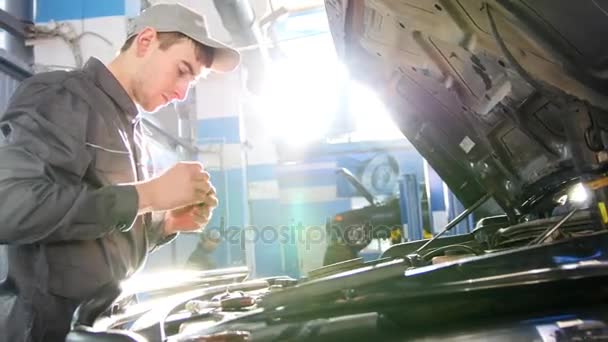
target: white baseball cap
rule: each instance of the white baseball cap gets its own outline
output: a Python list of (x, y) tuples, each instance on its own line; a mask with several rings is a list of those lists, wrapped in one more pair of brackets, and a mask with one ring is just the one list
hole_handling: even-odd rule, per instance
[(154, 5), (146, 9), (137, 17), (133, 19), (128, 29), (127, 40), (140, 32), (147, 27), (153, 28), (158, 32), (179, 32), (199, 43), (214, 49), (214, 58), (210, 69), (217, 72), (228, 72), (233, 70), (240, 64), (240, 54), (234, 49), (210, 37), (204, 16), (180, 4), (172, 4), (165, 3)]

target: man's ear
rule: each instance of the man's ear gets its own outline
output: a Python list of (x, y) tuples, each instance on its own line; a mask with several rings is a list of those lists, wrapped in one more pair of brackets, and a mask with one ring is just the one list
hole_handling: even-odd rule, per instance
[(136, 57), (142, 57), (146, 55), (157, 38), (157, 32), (154, 28), (146, 27), (137, 35), (135, 39), (136, 51)]

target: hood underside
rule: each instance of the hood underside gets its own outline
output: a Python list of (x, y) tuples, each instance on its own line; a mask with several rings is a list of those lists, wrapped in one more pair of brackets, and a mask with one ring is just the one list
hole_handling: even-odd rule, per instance
[(465, 205), (470, 206), (489, 192), (509, 216), (530, 212), (564, 184), (602, 172), (608, 159), (605, 149), (608, 144), (608, 116), (604, 114), (608, 106), (608, 4), (604, 9), (599, 1), (539, 0), (437, 0), (325, 0), (328, 16), (337, 51), (355, 78), (378, 90), (401, 130)]

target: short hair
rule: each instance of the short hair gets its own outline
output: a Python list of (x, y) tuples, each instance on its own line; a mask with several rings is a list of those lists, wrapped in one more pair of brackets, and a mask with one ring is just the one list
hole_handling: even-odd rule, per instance
[[(215, 49), (206, 45), (197, 42), (180, 32), (159, 32), (157, 35), (160, 45), (159, 46), (161, 50), (165, 51), (175, 44), (182, 40), (186, 39), (192, 42), (195, 47), (195, 55), (198, 62), (205, 62), (204, 65), (206, 68), (210, 68), (213, 62), (215, 53)], [(124, 43), (120, 50), (121, 53), (127, 51), (131, 46), (137, 35), (133, 35)]]

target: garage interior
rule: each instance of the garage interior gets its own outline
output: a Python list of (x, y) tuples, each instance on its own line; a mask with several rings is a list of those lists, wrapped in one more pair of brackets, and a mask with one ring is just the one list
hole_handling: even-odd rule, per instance
[[(608, 341), (608, 87), (608, 0), (0, 0), (0, 114), (0, 146), (0, 222), (0, 272), (0, 342), (36, 334), (63, 341), (285, 341), (387, 340), (438, 341)], [(102, 89), (100, 73), (90, 83), (109, 96), (104, 109), (115, 112), (113, 129), (98, 124), (94, 139), (120, 140), (121, 151), (95, 144), (91, 160), (67, 152), (70, 162), (80, 159), (76, 173), (51, 163), (53, 146), (42, 128), (40, 142), (33, 134), (46, 108), (35, 102), (33, 114), (11, 100), (26, 93), (20, 85), (31, 76), (52, 71), (81, 70), (92, 56), (107, 65), (117, 56), (131, 58), (129, 67), (142, 71), (151, 58), (138, 60), (133, 49), (119, 55), (120, 48), (144, 11), (162, 3), (180, 4), (204, 15), (211, 36), (239, 51), (241, 64), (233, 72), (196, 75), (189, 66), (191, 79), (176, 77), (191, 54), (182, 54), (158, 79), (171, 79), (173, 92), (182, 85), (188, 96), (153, 113), (145, 111), (114, 70), (105, 77), (120, 94)], [(201, 162), (215, 188), (205, 187), (204, 198), (220, 200), (208, 225), (196, 231), (175, 223), (174, 211), (210, 209), (203, 199), (201, 170), (170, 179), (172, 186), (187, 184), (194, 195), (170, 208), (142, 207), (141, 172), (150, 180), (185, 161)], [(56, 200), (65, 188), (76, 189), (65, 205), (30, 206), (40, 200)], [(107, 202), (94, 196), (107, 189), (116, 190)], [(169, 100), (161, 86), (151, 97)], [(126, 185), (116, 180), (122, 171), (130, 173)], [(202, 62), (220, 50), (206, 48)], [(78, 152), (93, 150), (88, 140)], [(204, 27), (196, 15), (192, 26)], [(155, 224), (152, 211), (164, 218)], [(120, 155), (103, 159), (104, 151)], [(126, 199), (121, 207), (117, 194)]]

